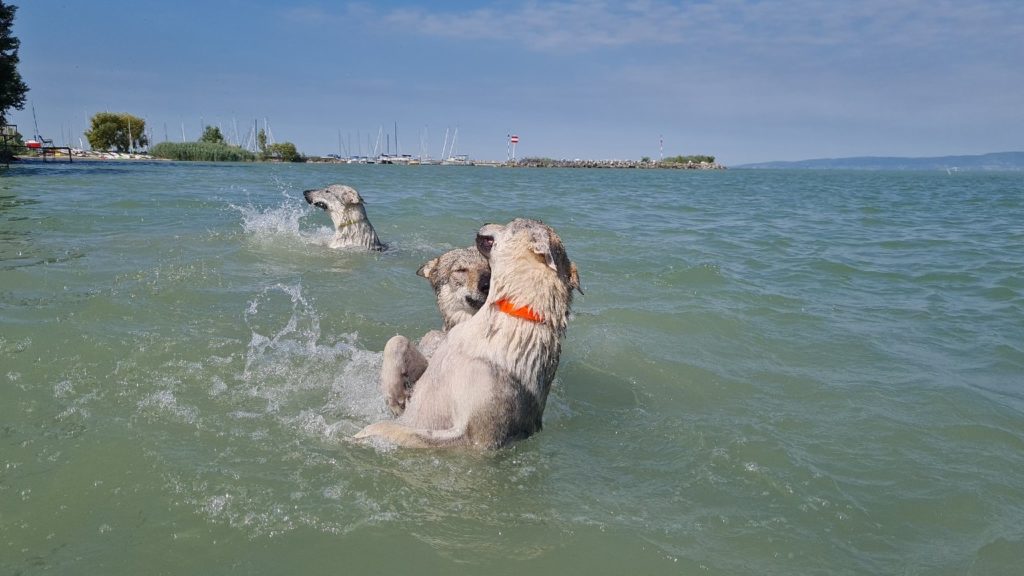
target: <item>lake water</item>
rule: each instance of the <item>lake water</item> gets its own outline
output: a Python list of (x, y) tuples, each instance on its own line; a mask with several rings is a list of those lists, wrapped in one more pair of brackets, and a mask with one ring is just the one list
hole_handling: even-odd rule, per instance
[[(750, 574), (1020, 574), (1024, 552), (1024, 173), (733, 171), (717, 172), (312, 165), (135, 164), (131, 163), (20, 164), (0, 172), (0, 574)], [(387, 414), (375, 383), (385, 341), (396, 332), (414, 337), (440, 325), (431, 290), (415, 268), (445, 250), (470, 244), (479, 225), (521, 217), (540, 218), (557, 229), (579, 270), (586, 295), (577, 297), (542, 433), (493, 453), (413, 451), (352, 444), (349, 435)], [(300, 191), (334, 182), (356, 186), (388, 251), (382, 254), (330, 250), (328, 216), (304, 203)]]

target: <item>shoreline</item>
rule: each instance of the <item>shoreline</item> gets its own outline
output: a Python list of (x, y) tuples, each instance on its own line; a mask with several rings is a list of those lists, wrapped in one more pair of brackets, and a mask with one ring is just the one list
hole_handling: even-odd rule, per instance
[[(652, 169), (673, 170), (726, 170), (727, 167), (718, 163), (700, 162), (679, 162), (624, 160), (588, 160), (584, 159), (562, 160), (528, 158), (512, 162), (488, 161), (471, 161), (457, 166), (471, 166), (513, 168), (576, 168), (605, 169), (635, 169), (648, 170)], [(145, 153), (128, 153), (77, 151), (68, 156), (65, 152), (45, 157), (18, 155), (14, 157), (14, 162), (40, 163), (59, 162), (148, 162), (187, 163), (204, 161), (174, 160), (156, 157)], [(312, 159), (299, 163), (322, 164), (350, 164), (349, 162), (327, 161), (320, 159)], [(254, 164), (271, 163), (275, 161), (248, 161), (244, 162), (226, 162), (234, 164)], [(432, 163), (423, 165), (445, 165)], [(408, 165), (421, 165), (417, 162)]]
[(625, 169), (662, 169), (685, 170), (726, 170), (726, 166), (711, 162), (680, 162), (621, 160), (586, 160), (582, 159), (566, 160), (536, 159), (524, 159), (516, 162), (512, 167), (541, 168), (599, 168), (606, 169), (610, 168)]
[(169, 160), (152, 156), (147, 154), (125, 153), (73, 152), (70, 156), (64, 152), (47, 154), (45, 157), (41, 155), (24, 155), (18, 154), (14, 155), (14, 162), (43, 163), (58, 162), (62, 163), (83, 161), (88, 162), (107, 162), (111, 161), (144, 162), (168, 162)]

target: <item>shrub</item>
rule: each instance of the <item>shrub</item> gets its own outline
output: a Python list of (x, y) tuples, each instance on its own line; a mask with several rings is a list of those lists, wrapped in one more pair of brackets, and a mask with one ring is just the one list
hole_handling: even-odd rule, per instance
[(715, 160), (715, 156), (701, 155), (684, 156), (680, 155), (680, 156), (671, 157), (663, 159), (661, 162), (675, 164), (684, 164), (691, 163), (699, 164), (704, 162), (713, 164)]
[(150, 154), (155, 157), (173, 160), (190, 161), (216, 161), (229, 162), (252, 161), (256, 159), (254, 154), (240, 147), (220, 143), (202, 142), (188, 142), (184, 143), (162, 142), (150, 148)]

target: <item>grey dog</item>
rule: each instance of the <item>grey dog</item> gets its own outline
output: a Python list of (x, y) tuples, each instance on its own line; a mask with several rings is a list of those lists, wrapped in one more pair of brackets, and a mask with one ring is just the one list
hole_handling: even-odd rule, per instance
[(328, 246), (332, 248), (357, 247), (380, 251), (385, 248), (379, 239), (374, 228), (367, 218), (363, 199), (355, 189), (349, 186), (340, 184), (332, 184), (324, 188), (303, 191), (304, 199), (310, 204), (327, 211), (335, 227), (335, 234)]

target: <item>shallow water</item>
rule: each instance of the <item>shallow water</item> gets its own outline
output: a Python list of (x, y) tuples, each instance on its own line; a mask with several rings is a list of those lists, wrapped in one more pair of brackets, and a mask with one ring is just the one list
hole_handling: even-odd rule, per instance
[[(17, 165), (0, 175), (0, 573), (423, 573), (1016, 574), (1024, 557), (1024, 174), (758, 171), (694, 172), (371, 166), (77, 163)], [(413, 271), (446, 249), (469, 245), (478, 226), (521, 216), (542, 219), (556, 228), (579, 269), (586, 295), (577, 298), (542, 433), (495, 453), (421, 452), (351, 444), (348, 436), (387, 413), (375, 387), (383, 343), (396, 332), (416, 337), (440, 324), (429, 286)], [(300, 191), (332, 182), (356, 186), (388, 251), (383, 254), (329, 250), (329, 219), (303, 202)]]

